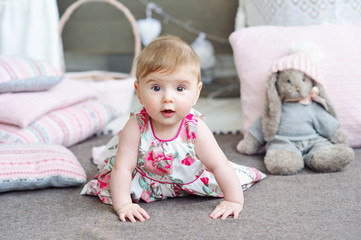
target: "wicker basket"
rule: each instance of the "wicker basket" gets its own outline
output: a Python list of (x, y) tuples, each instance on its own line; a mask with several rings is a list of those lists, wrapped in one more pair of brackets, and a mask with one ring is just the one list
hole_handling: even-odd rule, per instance
[(115, 0), (78, 0), (69, 6), (61, 17), (59, 23), (59, 37), (61, 38), (64, 26), (74, 11), (83, 4), (93, 2), (102, 2), (107, 3), (122, 11), (131, 25), (134, 37), (135, 44), (134, 45), (134, 55), (131, 72), (129, 74), (116, 72), (102, 71), (98, 71), (68, 72), (65, 71), (65, 67), (63, 64), (62, 68), (64, 79), (73, 79), (90, 82), (93, 87), (95, 88), (98, 93), (98, 97), (101, 102), (113, 106), (117, 109), (119, 115), (126, 113), (129, 111), (131, 105), (134, 92), (133, 86), (135, 79), (135, 59), (141, 50), (141, 46), (140, 35), (137, 27), (136, 20), (127, 7)]

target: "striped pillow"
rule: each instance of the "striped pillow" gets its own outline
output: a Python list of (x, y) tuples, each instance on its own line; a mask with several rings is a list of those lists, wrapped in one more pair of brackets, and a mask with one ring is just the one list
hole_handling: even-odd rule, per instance
[(83, 168), (71, 151), (60, 145), (36, 144), (0, 144), (0, 192), (36, 189), (50, 187), (66, 187), (78, 185), (84, 183), (86, 180), (86, 174)]
[(59, 83), (62, 78), (57, 70), (49, 63), (42, 61), (35, 60), (30, 58), (22, 57), (0, 55), (0, 93), (10, 92), (31, 91), (39, 91), (48, 89), (53, 86)]
[(86, 100), (96, 98), (97, 94), (94, 88), (87, 83), (81, 81), (69, 80), (64, 80), (60, 83), (49, 90), (38, 92), (23, 92), (0, 94), (0, 123), (4, 123), (18, 126), (23, 128), (28, 126), (28, 125), (42, 116), (52, 111), (67, 107)]
[(65, 146), (70, 146), (83, 140), (93, 135), (93, 134), (101, 132), (107, 123), (114, 119), (117, 115), (116, 111), (113, 107), (101, 103), (97, 100), (88, 100), (68, 107), (53, 111), (41, 117), (25, 128), (4, 124), (0, 124), (0, 143), (38, 143), (57, 144)]

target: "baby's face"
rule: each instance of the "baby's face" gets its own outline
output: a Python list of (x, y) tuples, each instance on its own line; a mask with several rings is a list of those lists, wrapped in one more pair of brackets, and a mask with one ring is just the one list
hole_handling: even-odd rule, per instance
[(154, 72), (149, 74), (149, 75), (135, 83), (135, 87), (138, 98), (141, 104), (143, 104), (152, 119), (154, 125), (159, 124), (162, 126), (178, 126), (182, 119), (189, 114), (191, 108), (195, 105), (200, 93), (202, 83), (198, 81), (196, 73), (193, 72), (189, 66), (183, 66), (172, 73)]

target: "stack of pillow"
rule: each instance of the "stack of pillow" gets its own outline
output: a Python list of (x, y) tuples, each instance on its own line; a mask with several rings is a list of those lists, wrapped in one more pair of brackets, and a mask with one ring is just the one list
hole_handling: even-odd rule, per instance
[(40, 188), (53, 186), (62, 187), (76, 185), (86, 181), (86, 176), (84, 170), (76, 158), (66, 147), (77, 143), (97, 133), (101, 132), (105, 125), (118, 115), (117, 109), (99, 101), (96, 90), (88, 83), (67, 79), (63, 79), (61, 75), (51, 64), (29, 58), (0, 55), (0, 192), (16, 190)]

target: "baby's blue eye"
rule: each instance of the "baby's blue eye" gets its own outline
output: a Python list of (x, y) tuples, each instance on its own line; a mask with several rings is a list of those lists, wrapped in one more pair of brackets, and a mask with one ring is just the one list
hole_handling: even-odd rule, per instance
[(303, 78), (302, 81), (305, 82), (305, 78)]
[(158, 86), (153, 86), (152, 89), (154, 91), (160, 91), (162, 89)]
[(288, 79), (287, 82), (290, 83), (291, 83), (291, 80)]
[(186, 89), (184, 87), (180, 86), (178, 88), (177, 86), (177, 91), (180, 92), (184, 91)]

